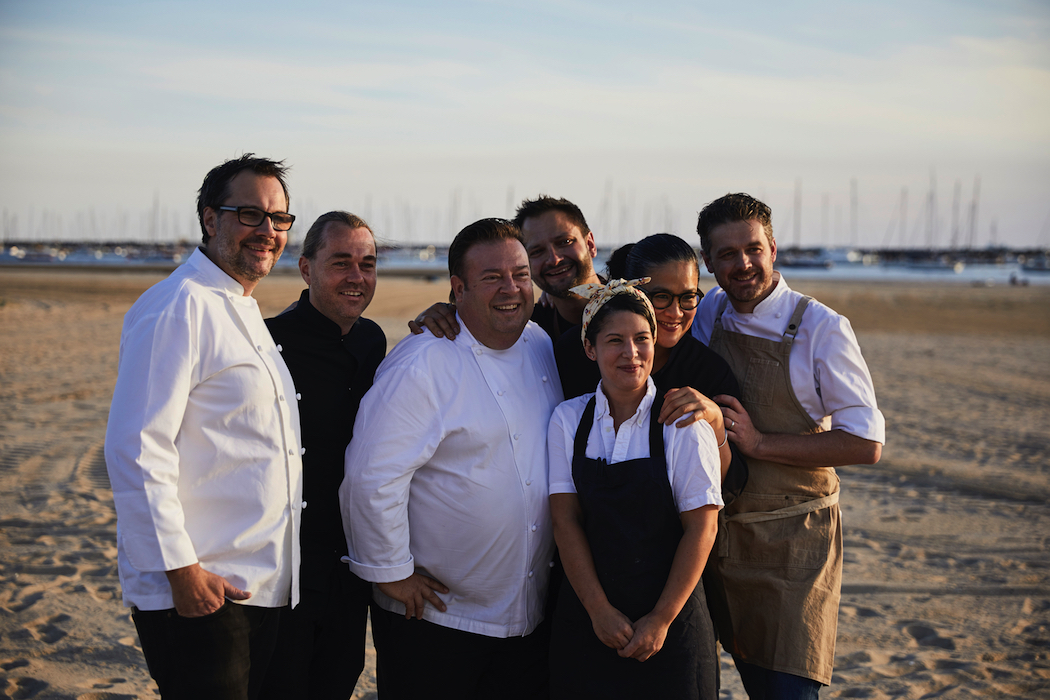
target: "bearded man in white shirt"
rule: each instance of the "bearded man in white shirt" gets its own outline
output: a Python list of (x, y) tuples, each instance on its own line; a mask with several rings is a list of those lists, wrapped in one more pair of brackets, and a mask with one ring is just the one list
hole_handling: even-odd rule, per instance
[(346, 456), (346, 473), (340, 492), (351, 570), (361, 578), (373, 582), (376, 603), (385, 611), (373, 617), (379, 693), (389, 699), (455, 695), (468, 698), (546, 698), (548, 627), (543, 621), (544, 602), (554, 549), (546, 477), (546, 434), (550, 416), (562, 397), (550, 339), (530, 318), (534, 306), (528, 258), (516, 225), (502, 219), (484, 219), (462, 229), (449, 248), (449, 268), (461, 331), (452, 342), (426, 332), (403, 339), (379, 366), (373, 386), (362, 401)]
[(281, 609), (298, 601), (299, 515), (302, 504), (302, 471), (298, 413), (292, 379), (250, 293), (282, 254), (294, 216), (289, 214), (284, 164), (248, 154), (214, 168), (203, 181), (197, 201), (204, 243), (169, 278), (146, 291), (126, 315), (121, 340), (118, 376), (107, 428), (105, 454), (117, 512), (118, 565), (125, 606), (131, 607), (147, 664), (163, 698), (256, 698), (274, 646)]
[(694, 320), (693, 335), (727, 359), (742, 387), (742, 401), (728, 396), (712, 397), (722, 406), (729, 438), (748, 459), (749, 481), (740, 497), (724, 510), (716, 549), (723, 599), (712, 607), (723, 646), (733, 654), (745, 688), (752, 698), (817, 698), (820, 687), (831, 682), (842, 571), (842, 531), (838, 504), (839, 482), (834, 466), (877, 463), (885, 437), (884, 417), (878, 410), (871, 377), (848, 320), (817, 301), (792, 290), (773, 266), (777, 254), (769, 207), (746, 194), (729, 194), (705, 206), (697, 223), (704, 261), (721, 288), (704, 298)]

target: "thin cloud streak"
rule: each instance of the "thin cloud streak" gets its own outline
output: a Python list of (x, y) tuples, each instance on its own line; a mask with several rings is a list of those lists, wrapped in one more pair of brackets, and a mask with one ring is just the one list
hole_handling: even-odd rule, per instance
[[(627, 191), (688, 210), (698, 183), (724, 181), (749, 190), (790, 191), (797, 176), (822, 189), (859, 175), (872, 191), (891, 193), (878, 207), (893, 207), (904, 177), (927, 180), (930, 167), (945, 169), (944, 188), (983, 173), (1017, 173), (1009, 186), (986, 180), (987, 212), (1006, 211), (999, 230), (1021, 232), (1046, 218), (1041, 203), (1050, 200), (1050, 139), (1050, 12), (1038, 5), (1013, 2), (1002, 11), (971, 4), (887, 8), (850, 2), (833, 10), (814, 2), (793, 10), (770, 6), (745, 22), (741, 9), (725, 7), (716, 14), (687, 5), (654, 7), (638, 14), (625, 4), (472, 2), (435, 10), (426, 6), (307, 9), (279, 14), (280, 41), (260, 41), (261, 14), (230, 32), (230, 22), (249, 6), (216, 8), (204, 34), (193, 30), (193, 11), (166, 4), (150, 22), (148, 8), (130, 7), (128, 20), (70, 12), (65, 24), (8, 8), (0, 41), (0, 204), (15, 211), (28, 203), (65, 202), (71, 208), (135, 199), (179, 202), (208, 166), (246, 150), (272, 153), (297, 165), (296, 177), (327, 199), (350, 189), (392, 201), (445, 202), (457, 184), (504, 212), (507, 189), (526, 194), (549, 183), (599, 200), (610, 178)], [(70, 181), (69, 163), (77, 173), (97, 164), (106, 175), (56, 194), (54, 183)], [(997, 190), (1028, 193), (1023, 216), (1013, 200), (997, 205), (990, 199)], [(955, 7), (934, 32), (934, 14)], [(872, 32), (848, 31), (869, 20)], [(134, 172), (145, 163), (162, 172)], [(366, 172), (348, 174), (346, 161)]]

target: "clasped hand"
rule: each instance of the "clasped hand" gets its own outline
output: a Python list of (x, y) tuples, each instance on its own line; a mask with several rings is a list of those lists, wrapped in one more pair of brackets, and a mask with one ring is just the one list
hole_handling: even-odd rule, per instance
[(634, 624), (621, 612), (609, 604), (605, 609), (592, 617), (592, 625), (596, 634), (601, 642), (611, 648), (617, 650), (618, 655), (624, 658), (633, 658), (643, 663), (661, 649), (665, 641), (668, 625), (663, 624), (651, 613), (642, 617)]

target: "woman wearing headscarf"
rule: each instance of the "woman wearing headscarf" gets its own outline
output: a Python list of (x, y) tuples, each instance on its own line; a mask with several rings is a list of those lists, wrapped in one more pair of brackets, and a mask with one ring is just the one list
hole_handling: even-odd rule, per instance
[(722, 507), (718, 439), (708, 421), (697, 421), (683, 428), (662, 425), (657, 419), (662, 401), (650, 376), (655, 352), (656, 313), (647, 296), (635, 287), (650, 280), (617, 280), (605, 285), (585, 285), (572, 290), (589, 299), (581, 332), (585, 354), (598, 365), (601, 377), (596, 391), (562, 403), (554, 412), (548, 433), (550, 500), (555, 536), (570, 586), (562, 586), (554, 616), (550, 657), (552, 698), (682, 697), (717, 698), (717, 653), (700, 577), (715, 537), (718, 510)]

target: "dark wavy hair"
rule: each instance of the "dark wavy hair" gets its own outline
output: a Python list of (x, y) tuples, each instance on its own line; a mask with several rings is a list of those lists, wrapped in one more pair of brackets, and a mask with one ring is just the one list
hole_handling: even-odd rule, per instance
[(701, 247), (705, 255), (709, 256), (711, 252), (710, 234), (713, 229), (723, 224), (732, 222), (756, 220), (761, 224), (769, 242), (773, 243), (773, 233), (771, 221), (771, 210), (766, 204), (745, 193), (737, 193), (726, 195), (707, 204), (698, 215), (697, 229), (701, 242)]
[(584, 235), (591, 232), (580, 208), (569, 200), (562, 198), (555, 198), (542, 194), (534, 200), (523, 200), (516, 212), (513, 223), (521, 229), (526, 219), (536, 217), (551, 211), (559, 211), (566, 215), (570, 222), (579, 228)]
[(204, 224), (204, 208), (218, 209), (229, 196), (229, 184), (236, 175), (245, 170), (249, 170), (260, 176), (275, 177), (281, 185), (286, 199), (286, 205), (290, 205), (290, 199), (285, 177), (290, 167), (284, 165), (284, 161), (274, 161), (270, 159), (257, 157), (252, 153), (246, 153), (239, 158), (229, 160), (211, 170), (206, 176), (198, 192), (197, 203), (197, 212), (202, 234), (203, 243), (207, 246), (209, 235)]
[(449, 247), (448, 256), (448, 266), (450, 275), (464, 278), (464, 260), (468, 250), (476, 244), (507, 239), (512, 239), (522, 242), (522, 237), (519, 227), (512, 222), (505, 219), (495, 218), (487, 218), (475, 222), (465, 227), (458, 233)]

